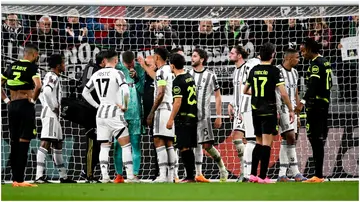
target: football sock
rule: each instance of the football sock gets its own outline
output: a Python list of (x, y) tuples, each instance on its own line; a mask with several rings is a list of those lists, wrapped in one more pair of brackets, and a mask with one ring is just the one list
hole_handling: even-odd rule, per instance
[(244, 177), (248, 179), (249, 179), (251, 171), (252, 158), (252, 154), (255, 146), (255, 142), (249, 140), (245, 146), (244, 155), (244, 171), (240, 171), (244, 173)]
[(174, 147), (172, 146), (167, 148), (168, 159), (168, 163), (169, 169), (168, 177), (172, 182), (174, 179), (174, 170), (175, 166), (176, 154), (174, 150)]
[(280, 162), (280, 166), (279, 177), (284, 176), (286, 175), (287, 169), (289, 165), (288, 151), (288, 147), (287, 142), (286, 140), (282, 140), (281, 142), (279, 156)]
[(298, 164), (296, 152), (296, 147), (293, 143), (292, 145), (287, 145), (287, 154), (290, 167), (291, 170), (294, 177), (297, 174), (301, 173), (300, 172), (298, 168)]
[(119, 141), (115, 141), (114, 144), (114, 153), (113, 155), (114, 163), (116, 174), (123, 175), (123, 168), (122, 149), (119, 143), (117, 142)]
[(132, 146), (131, 143), (129, 143), (121, 147), (123, 151), (122, 152), (123, 166), (124, 164), (125, 168), (128, 180), (134, 178), (133, 169), (132, 151), (131, 150)]
[(189, 179), (194, 180), (195, 161), (195, 157), (192, 149), (188, 149), (190, 150), (185, 150), (181, 152), (182, 159), (186, 172), (186, 179)]
[(175, 149), (175, 163), (174, 172), (174, 176), (175, 178), (179, 178), (178, 174), (179, 162), (179, 158), (178, 149)]
[(66, 170), (63, 162), (62, 149), (58, 150), (57, 149), (53, 149), (53, 156), (55, 164), (59, 172), (60, 179), (61, 178), (65, 178), (63, 179), (67, 178)]
[(200, 144), (199, 143), (195, 149), (195, 162), (196, 176), (202, 175), (202, 170), (203, 154), (202, 145)]
[(242, 139), (236, 139), (234, 140), (233, 141), (233, 142), (235, 146), (236, 150), (238, 154), (238, 156), (240, 159), (241, 169), (241, 173), (243, 173), (245, 164), (244, 161), (244, 153), (245, 145), (243, 143)]
[(101, 144), (100, 152), (99, 156), (100, 166), (102, 177), (102, 179), (109, 179), (108, 170), (109, 157), (110, 145), (106, 144)]
[(271, 147), (269, 146), (263, 145), (262, 148), (261, 160), (260, 173), (259, 177), (262, 179), (265, 179), (267, 174), (269, 162), (270, 160), (270, 155)]
[(315, 139), (309, 138), (313, 151), (313, 155), (315, 162), (315, 176), (319, 178), (323, 178), (323, 170), (324, 152), (324, 144), (322, 139), (316, 138)]
[(252, 157), (251, 171), (251, 175), (257, 176), (257, 170), (261, 155), (262, 149), (262, 145), (258, 144), (256, 144), (253, 150)]
[(140, 143), (141, 135), (139, 134), (130, 134), (130, 140), (132, 148), (132, 155), (133, 163), (134, 175), (138, 175), (139, 174), (141, 159), (141, 147)]
[(46, 163), (45, 165), (45, 163), (46, 157), (48, 153), (48, 150), (40, 146), (37, 153), (37, 159), (36, 176), (36, 180), (43, 176)]
[(17, 171), (17, 180), (15, 181), (19, 182), (19, 183), (24, 181), (24, 174), (27, 163), (28, 155), (28, 151), (30, 143), (31, 142), (19, 142), (18, 155), (18, 156), (16, 160), (18, 163), (17, 162), (18, 169), (16, 169)]
[(226, 170), (225, 166), (219, 152), (216, 148), (212, 146), (211, 148), (207, 149), (206, 150), (214, 160), (217, 164), (220, 170)]
[(157, 147), (156, 149), (158, 160), (159, 169), (160, 173), (160, 177), (165, 178), (166, 178), (167, 174), (168, 158), (168, 154), (166, 150), (165, 146), (159, 146), (161, 147)]

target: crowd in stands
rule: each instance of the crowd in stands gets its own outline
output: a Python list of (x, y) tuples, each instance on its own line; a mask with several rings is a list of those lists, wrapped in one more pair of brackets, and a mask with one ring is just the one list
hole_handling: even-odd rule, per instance
[[(33, 43), (37, 44), (41, 52), (47, 52), (51, 53), (73, 48), (85, 43), (101, 48), (114, 48), (118, 51), (130, 50), (135, 51), (152, 49), (157, 46), (164, 46), (171, 49), (175, 46), (226, 46), (230, 47), (237, 44), (242, 44), (250, 51), (258, 52), (260, 45), (266, 42), (271, 42), (277, 45), (278, 58), (282, 58), (282, 52), (289, 47), (299, 49), (299, 45), (305, 37), (311, 37), (322, 44), (324, 56), (332, 63), (334, 71), (337, 77), (340, 89), (346, 102), (356, 102), (358, 83), (357, 77), (352, 75), (358, 75), (358, 60), (342, 61), (340, 40), (345, 37), (358, 36), (359, 16), (301, 19), (293, 19), (275, 20), (271, 19), (263, 20), (241, 20), (217, 21), (169, 20), (166, 15), (156, 20), (148, 20), (117, 18), (81, 18), (77, 9), (73, 8), (67, 12), (67, 16), (46, 16), (7, 14), (3, 16), (2, 35), (2, 59), (6, 61), (6, 56), (17, 58), (18, 48), (28, 43)], [(152, 14), (151, 8), (144, 7), (144, 12), (149, 18)], [(118, 12), (122, 12), (122, 7), (118, 7)]]

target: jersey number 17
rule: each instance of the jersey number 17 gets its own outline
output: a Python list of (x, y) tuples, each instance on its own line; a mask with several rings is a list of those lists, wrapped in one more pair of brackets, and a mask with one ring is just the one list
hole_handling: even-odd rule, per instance
[[(101, 78), (97, 79), (96, 80), (96, 81), (98, 85), (99, 93), (101, 97), (105, 97), (107, 94), (109, 83), (110, 79), (109, 78), (105, 78), (99, 79)], [(104, 85), (105, 82), (105, 87)]]

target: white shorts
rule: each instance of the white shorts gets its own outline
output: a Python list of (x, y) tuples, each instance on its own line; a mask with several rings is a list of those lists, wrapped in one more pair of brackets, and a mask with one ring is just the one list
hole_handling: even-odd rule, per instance
[(280, 134), (293, 130), (297, 133), (297, 115), (295, 115), (294, 120), (295, 121), (291, 124), (290, 125), (289, 113), (288, 111), (284, 113), (282, 111), (280, 114), (279, 128), (279, 132)]
[(116, 116), (112, 118), (96, 118), (97, 130), (97, 140), (100, 141), (106, 141), (113, 142), (113, 138), (117, 139), (121, 137), (125, 137), (129, 135), (127, 124), (125, 120), (123, 115), (121, 116)]
[(42, 125), (41, 134), (41, 139), (48, 139), (59, 140), (63, 140), (63, 135), (61, 125), (58, 118), (56, 117), (48, 116), (44, 116), (46, 117), (41, 118)]
[(242, 118), (242, 120), (238, 119), (238, 117), (234, 117), (233, 127), (233, 131), (240, 131), (244, 132), (246, 138), (253, 138), (257, 137), (254, 134), (254, 129), (252, 116), (252, 112), (250, 110), (249, 112), (245, 112), (241, 114)]
[(199, 144), (201, 143), (205, 143), (210, 141), (214, 141), (214, 134), (213, 132), (211, 118), (209, 118), (202, 120), (198, 121), (197, 130), (197, 139)]
[(154, 120), (153, 125), (153, 136), (164, 136), (174, 138), (175, 136), (174, 130), (175, 126), (173, 125), (172, 129), (167, 129), (166, 126), (172, 112), (167, 109), (157, 109), (155, 112)]

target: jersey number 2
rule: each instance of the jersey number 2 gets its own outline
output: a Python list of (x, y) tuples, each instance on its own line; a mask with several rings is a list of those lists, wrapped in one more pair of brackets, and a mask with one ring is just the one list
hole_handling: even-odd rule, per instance
[(260, 97), (264, 97), (264, 91), (265, 85), (267, 81), (267, 77), (260, 77), (257, 79), (258, 78), (253, 78), (254, 80), (254, 85), (255, 97), (258, 97), (258, 91), (259, 91), (257, 83), (259, 81), (257, 80), (262, 81), (261, 86), (261, 88)]
[(197, 102), (196, 99), (191, 99), (195, 94), (196, 96), (195, 86), (189, 86), (187, 89), (187, 90), (189, 93), (188, 98), (187, 100), (189, 105), (193, 105), (198, 103)]
[[(101, 78), (97, 79), (96, 78), (97, 85), (98, 83), (99, 93), (101, 97), (105, 97), (107, 94), (107, 92), (109, 84), (110, 79), (108, 78), (104, 78), (100, 79)], [(102, 89), (103, 83), (105, 83), (105, 86), (103, 90)]]

